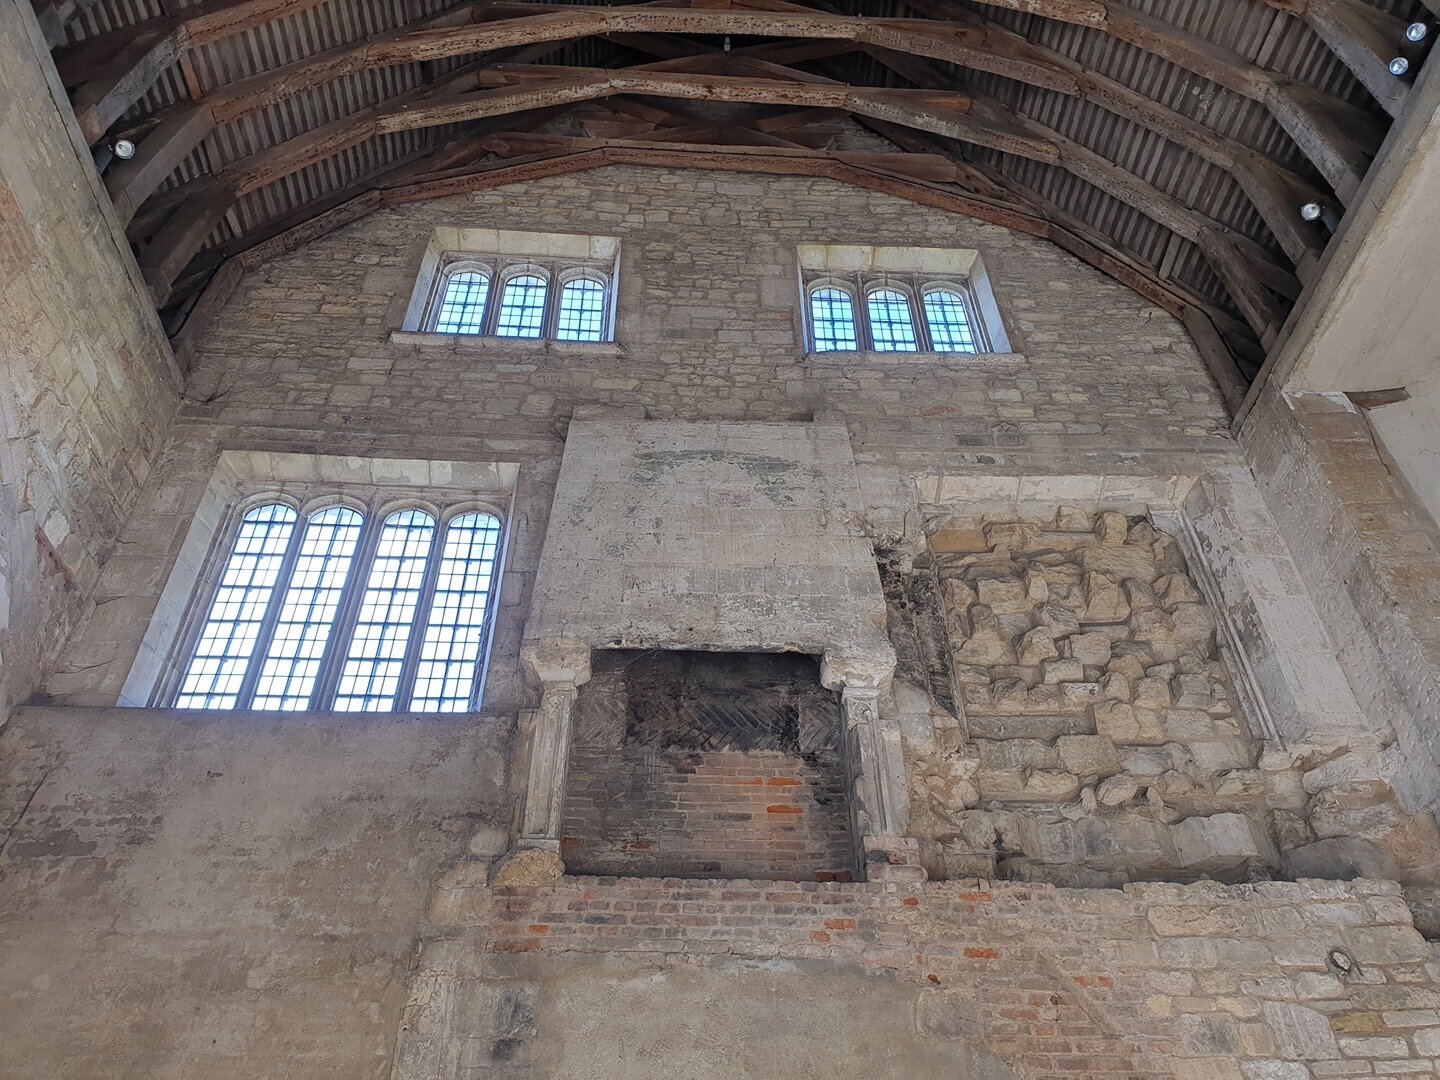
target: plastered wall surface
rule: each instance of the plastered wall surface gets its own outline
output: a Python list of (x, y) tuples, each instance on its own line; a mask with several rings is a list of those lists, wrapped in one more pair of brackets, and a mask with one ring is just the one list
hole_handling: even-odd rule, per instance
[(112, 220), (96, 200), (104, 194), (83, 145), (72, 141), (73, 120), (29, 11), (14, 0), (0, 0), (0, 724), (12, 703), (28, 699), (55, 662), (56, 654), (79, 620), (161, 444), (179, 398), (170, 349)]
[(0, 893), (0, 1000), (0, 1075), (7, 1080), (192, 1080), (196, 1078), (386, 1078), (432, 882), (442, 867), (463, 855), (480, 822), (503, 819), (507, 724), (483, 719), (233, 714), (24, 708), (0, 741), (0, 813), (6, 826)]

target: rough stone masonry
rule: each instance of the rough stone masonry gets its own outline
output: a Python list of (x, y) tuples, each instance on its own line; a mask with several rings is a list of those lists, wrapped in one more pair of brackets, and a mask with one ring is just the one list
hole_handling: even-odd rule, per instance
[[(771, 1076), (1177, 1077), (1192, 1080), (1306, 1080), (1350, 1076), (1433, 1076), (1440, 1047), (1440, 958), (1421, 931), (1435, 767), (1422, 739), (1426, 653), (1377, 690), (1359, 672), (1419, 634), (1381, 620), (1385, 590), (1356, 597), (1332, 586), (1333, 549), (1299, 542), (1305, 516), (1286, 500), (1280, 467), (1252, 471), (1191, 341), (1168, 314), (1043, 241), (827, 180), (611, 168), (379, 211), (250, 271), (200, 341), (178, 421), (165, 430), (159, 376), (120, 347), (103, 347), (92, 387), (76, 342), (44, 349), (46, 380), (79, 404), (54, 425), (64, 467), (27, 457), (22, 489), (80, 508), (60, 561), (88, 567), (62, 602), (11, 606), (28, 648), (51, 705), (20, 708), (3, 736), (0, 1076), (11, 1078), (357, 1078)], [(816, 656), (858, 641), (889, 664), (842, 679), (843, 715), (898, 750), (913, 808), (860, 882), (586, 876), (495, 889), (490, 877), (517, 837), (536, 713), (567, 704), (594, 674), (591, 647), (790, 648)], [(449, 461), (514, 477), (506, 519), (507, 556), (483, 710), (458, 717), (192, 713), (116, 706), (173, 575), (204, 566), (185, 543), (222, 506), (279, 488), (299, 499), (372, 494), (379, 474), (413, 498)], [(734, 638), (689, 636), (675, 573), (657, 593), (602, 545), (644, 539), (622, 514), (601, 520), (556, 497), (564, 460), (630, 424), (632, 456), (647, 424), (667, 426), (668, 509), (710, 493), (736, 497), (756, 535), (784, 495), (818, 516), (795, 535), (833, 548), (810, 579), (851, 599), (840, 638), (736, 608)], [(621, 244), (617, 342), (573, 348), (414, 334), (401, 326), (422, 254), (439, 226), (605, 234)], [(998, 356), (807, 355), (794, 254), (802, 242), (981, 249), (1014, 352)], [(582, 586), (633, 588), (637, 628), (666, 636), (612, 643), (603, 597), (568, 621), (565, 592), (536, 586), (552, 537), (601, 564)], [(15, 312), (30, 343), (93, 259), (38, 241)], [(738, 544), (728, 570), (742, 583), (808, 567), (802, 552)], [(1369, 516), (1355, 540), (1387, 590), (1398, 567), (1374, 557), (1384, 526)], [(613, 463), (580, 458), (596, 485), (615, 482)], [(1343, 509), (1346, 477), (1332, 468), (1326, 489)], [(771, 464), (810, 458), (778, 485)], [(626, 484), (604, 506), (637, 506)], [(1285, 451), (1251, 441), (1256, 462)]]

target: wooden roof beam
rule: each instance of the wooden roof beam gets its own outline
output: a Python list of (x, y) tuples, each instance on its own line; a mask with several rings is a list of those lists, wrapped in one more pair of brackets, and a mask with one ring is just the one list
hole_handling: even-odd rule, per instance
[(112, 124), (148, 91), (162, 72), (176, 62), (188, 45), (185, 28), (173, 19), (167, 25), (141, 35), (125, 44), (109, 61), (90, 73), (72, 96), (72, 105), (82, 134), (91, 146), (100, 141)]
[(106, 173), (104, 181), (122, 225), (128, 224), (139, 208), (186, 156), (213, 130), (214, 122), (208, 108), (201, 106), (188, 106), (171, 112), (138, 142), (135, 156), (127, 161), (117, 161)]
[[(1284, 75), (1253, 63), (1242, 55), (1159, 18), (1121, 3), (1088, 3), (1077, 13), (1075, 0), (979, 0), (989, 6), (1025, 11), (1050, 19), (1093, 27), (1267, 107), (1276, 119), (1326, 179), (1342, 202), (1348, 205), (1357, 196), (1356, 176), (1363, 177), (1384, 133), (1374, 119), (1337, 98), (1305, 86)], [(927, 12), (944, 11), (961, 23), (975, 17), (954, 0), (905, 0), (910, 7)]]
[(1393, 58), (1407, 51), (1414, 52), (1404, 35), (1406, 22), (1360, 0), (1266, 0), (1273, 5), (1293, 14), (1298, 13), (1386, 111), (1394, 118), (1403, 110), (1410, 84), (1388, 72), (1388, 65)]

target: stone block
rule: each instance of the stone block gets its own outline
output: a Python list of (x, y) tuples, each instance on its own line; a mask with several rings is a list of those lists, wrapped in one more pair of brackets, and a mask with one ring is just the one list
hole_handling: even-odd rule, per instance
[(1178, 862), (1189, 869), (1204, 872), (1215, 872), (1234, 868), (1250, 861), (1279, 866), (1279, 858), (1270, 839), (1246, 816), (1234, 813), (1221, 813), (1203, 817), (1186, 818), (1171, 828), (1171, 837)]
[(1065, 770), (1082, 777), (1106, 777), (1120, 771), (1122, 763), (1113, 743), (1101, 735), (1077, 735), (1058, 738), (1056, 745), (1062, 766)]
[(1316, 1010), (1292, 1003), (1270, 1001), (1263, 1004), (1262, 1011), (1273, 1032), (1277, 1056), (1286, 1061), (1312, 1061), (1339, 1058), (1340, 1053), (1338, 1044), (1327, 1017)]

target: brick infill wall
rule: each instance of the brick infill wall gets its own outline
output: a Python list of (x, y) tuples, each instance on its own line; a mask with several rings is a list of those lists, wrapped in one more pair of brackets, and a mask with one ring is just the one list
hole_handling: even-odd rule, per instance
[(572, 751), (561, 845), (566, 865), (580, 873), (714, 878), (720, 875), (786, 880), (850, 880), (855, 862), (844, 792), (845, 779), (838, 754), (819, 755), (808, 761), (799, 755), (770, 751), (685, 751), (626, 746), (616, 749), (576, 748)]
[(1074, 890), (1011, 883), (953, 882), (905, 885), (568, 877), (555, 887), (498, 891), (489, 946), (499, 953), (622, 954), (665, 964), (703, 966), (749, 960), (799, 970), (859, 971), (913, 982), (921, 989), (916, 1021), (925, 1035), (977, 1039), (1024, 1077), (1174, 1076), (1191, 1080), (1289, 1080), (1358, 1075), (1434, 1076), (1440, 1048), (1440, 951), (1417, 932), (1397, 887), (1389, 882), (1130, 885), (1121, 890)]

